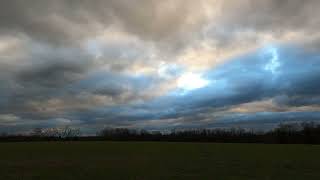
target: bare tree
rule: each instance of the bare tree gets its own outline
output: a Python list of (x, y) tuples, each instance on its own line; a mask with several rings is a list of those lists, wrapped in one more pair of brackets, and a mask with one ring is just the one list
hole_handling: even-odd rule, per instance
[(31, 137), (32, 136), (40, 137), (43, 136), (43, 129), (41, 128), (34, 128), (31, 133)]
[(64, 126), (66, 127), (59, 129), (59, 137), (62, 138), (70, 138), (77, 137), (81, 135), (80, 129), (78, 128), (72, 128), (68, 126)]

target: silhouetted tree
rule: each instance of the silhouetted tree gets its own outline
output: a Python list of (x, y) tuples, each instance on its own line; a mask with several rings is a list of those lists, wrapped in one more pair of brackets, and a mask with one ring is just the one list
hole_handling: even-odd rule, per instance
[(39, 137), (43, 136), (43, 129), (41, 128), (34, 128), (31, 133), (31, 136)]

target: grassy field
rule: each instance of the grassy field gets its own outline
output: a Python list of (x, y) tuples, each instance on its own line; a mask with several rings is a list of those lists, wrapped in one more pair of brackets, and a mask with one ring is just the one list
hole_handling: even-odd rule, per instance
[(148, 180), (161, 179), (195, 179), (199, 180), (208, 179), (227, 180), (254, 179), (265, 180), (288, 179), (292, 180), (299, 179), (320, 179), (320, 146), (312, 145), (275, 145), (253, 144), (225, 144), (203, 143), (177, 143), (155, 142), (28, 142), (23, 143), (0, 143), (0, 180), (43, 180), (47, 179), (58, 180), (67, 180), (74, 179), (78, 180), (111, 179), (144, 179)]

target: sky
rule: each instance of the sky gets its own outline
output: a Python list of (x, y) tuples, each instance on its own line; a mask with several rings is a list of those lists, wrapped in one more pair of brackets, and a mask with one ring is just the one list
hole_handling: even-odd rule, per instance
[(320, 17), (320, 0), (236, 0), (94, 0), (36, 0), (32, 1), (14, 0), (1, 1), (0, 10), (0, 132), (16, 133), (29, 131), (34, 128), (47, 128), (68, 126), (80, 128), (84, 132), (90, 134), (105, 127), (159, 130), (182, 128), (220, 128), (235, 127), (259, 129), (269, 129), (275, 127), (278, 123), (312, 121), (320, 121)]

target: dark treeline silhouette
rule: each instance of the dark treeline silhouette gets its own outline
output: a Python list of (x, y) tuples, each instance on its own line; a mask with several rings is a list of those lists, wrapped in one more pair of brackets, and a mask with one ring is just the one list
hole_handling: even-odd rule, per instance
[(30, 133), (26, 134), (17, 134), (11, 135), (4, 133), (0, 134), (0, 142), (13, 141), (50, 141), (71, 140), (80, 140), (81, 134), (80, 129), (78, 128), (72, 128), (68, 126), (61, 128), (37, 128), (33, 129)]
[(62, 141), (66, 140), (89, 141), (103, 140), (122, 141), (171, 141), (194, 142), (208, 142), (231, 143), (266, 143), (297, 144), (320, 144), (320, 125), (312, 122), (305, 122), (300, 124), (281, 124), (275, 129), (265, 132), (260, 132), (252, 130), (247, 130), (239, 128), (221, 129), (197, 129), (177, 130), (173, 130), (169, 132), (152, 131), (120, 128), (105, 128), (97, 133), (95, 136), (87, 136), (81, 135), (80, 129), (67, 127), (61, 128), (55, 128), (45, 129), (37, 128), (27, 135), (8, 135), (4, 134), (0, 135), (0, 141)]

